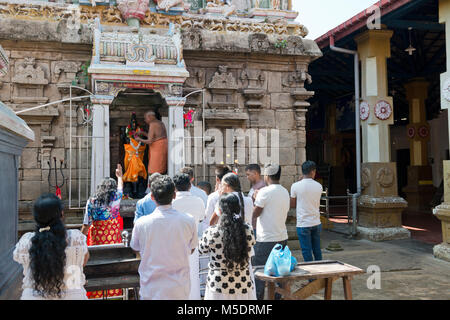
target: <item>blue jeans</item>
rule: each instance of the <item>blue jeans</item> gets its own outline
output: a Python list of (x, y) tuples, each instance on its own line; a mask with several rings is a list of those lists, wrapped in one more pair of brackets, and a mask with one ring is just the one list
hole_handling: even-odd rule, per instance
[(322, 227), (320, 223), (319, 225), (311, 227), (297, 227), (297, 232), (301, 247), (302, 251), (303, 258), (305, 262), (313, 261), (313, 253), (314, 255), (314, 260), (322, 260), (322, 255), (320, 245), (320, 235)]

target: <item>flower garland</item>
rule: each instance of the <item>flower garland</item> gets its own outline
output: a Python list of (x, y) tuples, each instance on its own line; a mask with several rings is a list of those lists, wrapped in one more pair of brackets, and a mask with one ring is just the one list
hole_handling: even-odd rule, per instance
[(131, 125), (130, 123), (126, 128), (126, 134), (127, 138), (132, 139), (130, 138), (136, 139), (134, 138), (142, 132), (142, 131), (139, 126), (136, 130), (132, 130)]
[(192, 124), (193, 122), (193, 117), (194, 111), (193, 109), (189, 109), (188, 111), (183, 114), (184, 122), (184, 127), (186, 127)]

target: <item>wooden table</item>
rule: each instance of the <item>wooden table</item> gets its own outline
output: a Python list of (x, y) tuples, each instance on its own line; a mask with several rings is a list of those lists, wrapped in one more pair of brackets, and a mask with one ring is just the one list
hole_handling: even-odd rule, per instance
[[(351, 278), (355, 275), (364, 273), (363, 270), (354, 266), (337, 261), (327, 260), (299, 263), (296, 267), (288, 276), (281, 277), (265, 276), (263, 266), (255, 267), (255, 278), (264, 281), (268, 289), (268, 300), (275, 300), (275, 293), (281, 294), (283, 300), (299, 300), (306, 299), (320, 290), (325, 288), (324, 295), (324, 300), (331, 300), (333, 282), (341, 278), (343, 279), (344, 295), (346, 300), (352, 300)], [(291, 292), (291, 287), (296, 281), (303, 280), (315, 280), (294, 292)], [(276, 283), (280, 283), (281, 287), (276, 286)]]

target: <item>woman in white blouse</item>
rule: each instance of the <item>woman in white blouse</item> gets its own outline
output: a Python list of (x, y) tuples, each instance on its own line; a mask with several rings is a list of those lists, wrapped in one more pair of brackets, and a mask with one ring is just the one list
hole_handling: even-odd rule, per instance
[(85, 279), (83, 268), (86, 264), (89, 257), (85, 236), (78, 230), (66, 230), (63, 221), (63, 208), (60, 200), (55, 194), (44, 194), (35, 201), (33, 213), (36, 224), (36, 231), (24, 234), (16, 245), (13, 255), (14, 260), (22, 265), (24, 275), (21, 300), (52, 300), (56, 299), (69, 300), (82, 300), (87, 299), (84, 287)]

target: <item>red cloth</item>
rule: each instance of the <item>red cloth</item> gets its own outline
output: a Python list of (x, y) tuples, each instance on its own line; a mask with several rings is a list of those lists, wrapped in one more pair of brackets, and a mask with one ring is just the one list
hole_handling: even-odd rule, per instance
[[(121, 233), (123, 229), (123, 218), (119, 215), (116, 219), (106, 220), (94, 221), (92, 225), (90, 226), (87, 238), (87, 246), (96, 245), (111, 244), (122, 243)], [(122, 289), (112, 289), (107, 291), (107, 297), (123, 296)], [(96, 291), (92, 292), (87, 292), (87, 297), (90, 299), (103, 297), (103, 291)]]

